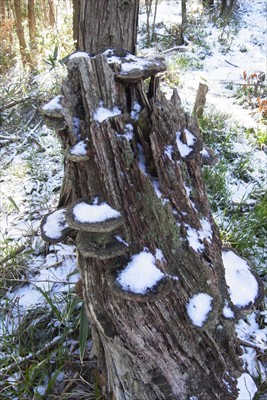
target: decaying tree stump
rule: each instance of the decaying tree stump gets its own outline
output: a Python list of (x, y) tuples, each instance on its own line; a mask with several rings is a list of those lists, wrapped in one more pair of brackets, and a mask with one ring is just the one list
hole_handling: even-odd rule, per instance
[(206, 103), (206, 95), (208, 91), (208, 86), (204, 84), (200, 83), (199, 82), (199, 86), (197, 92), (195, 103), (193, 109), (193, 115), (194, 115), (198, 118), (202, 117), (204, 112), (204, 108)]
[[(237, 399), (236, 380), (242, 368), (238, 355), (240, 351), (234, 331), (234, 318), (225, 317), (223, 310), (226, 305), (238, 316), (239, 310), (231, 303), (225, 280), (218, 229), (213, 221), (206, 195), (201, 171), (203, 147), (196, 119), (183, 111), (178, 94), (175, 90), (169, 102), (160, 91), (158, 75), (166, 69), (161, 61), (140, 59), (124, 51), (110, 50), (92, 57), (83, 52), (74, 53), (68, 60), (68, 79), (64, 82), (62, 98), (58, 99), (58, 112), (49, 118), (60, 121), (58, 133), (66, 150), (64, 183), (60, 199), (60, 207), (67, 207), (66, 223), (61, 224), (63, 230), (77, 229), (78, 262), (83, 286), (83, 295), (92, 330), (94, 355), (97, 359), (99, 370), (105, 378), (104, 393), (108, 399), (125, 400), (197, 399), (201, 400), (222, 399)], [(150, 259), (161, 275), (156, 283), (139, 291), (121, 283), (122, 273), (130, 262), (139, 258), (140, 254)], [(88, 208), (104, 204), (112, 209), (113, 215), (106, 223), (80, 222), (76, 212), (77, 203)], [(206, 301), (205, 313), (196, 300), (202, 298)], [(147, 266), (144, 262), (142, 266), (145, 275)]]

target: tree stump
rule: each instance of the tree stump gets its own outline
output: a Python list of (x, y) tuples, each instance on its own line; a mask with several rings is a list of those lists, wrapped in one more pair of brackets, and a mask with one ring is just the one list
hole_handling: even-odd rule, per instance
[[(236, 313), (227, 289), (221, 255), (221, 245), (218, 230), (212, 218), (201, 173), (203, 147), (196, 118), (184, 113), (177, 91), (168, 102), (160, 90), (158, 75), (167, 68), (161, 61), (141, 59), (127, 52), (111, 49), (92, 57), (83, 52), (74, 53), (68, 60), (68, 78), (64, 83), (61, 104), (65, 122), (58, 133), (67, 152), (81, 142), (86, 142), (87, 159), (65, 157), (65, 175), (60, 200), (60, 207), (69, 207), (66, 214), (70, 227), (78, 230), (78, 261), (83, 287), (83, 296), (91, 325), (93, 341), (93, 354), (97, 359), (99, 370), (105, 379), (103, 391), (108, 399), (125, 400), (218, 399), (233, 400), (237, 398), (236, 380), (242, 370), (234, 327), (234, 319), (224, 317), (223, 310), (226, 304)], [(119, 218), (106, 233), (93, 227), (92, 221), (75, 223), (74, 203), (83, 199), (88, 207), (107, 205), (118, 213)], [(144, 279), (149, 267), (155, 272), (156, 279), (150, 284)], [(108, 245), (115, 251), (106, 258)], [(129, 274), (134, 271), (134, 280)]]

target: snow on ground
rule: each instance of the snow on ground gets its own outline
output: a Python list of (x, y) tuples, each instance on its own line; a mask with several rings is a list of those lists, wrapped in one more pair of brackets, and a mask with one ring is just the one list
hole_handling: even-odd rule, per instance
[[(200, 82), (207, 84), (209, 88), (207, 96), (207, 105), (208, 105), (233, 116), (233, 120), (247, 127), (257, 127), (257, 123), (250, 113), (250, 110), (246, 110), (232, 99), (233, 91), (228, 88), (233, 84), (235, 90), (241, 87), (239, 85), (245, 83), (243, 76), (244, 70), (249, 74), (261, 71), (266, 73), (266, 57), (267, 51), (266, 28), (266, 5), (264, 1), (260, 0), (256, 0), (252, 2), (245, 0), (238, 1), (240, 5), (239, 14), (239, 20), (242, 20), (242, 28), (235, 33), (231, 33), (230, 29), (226, 26), (222, 35), (222, 29), (218, 29), (210, 23), (206, 29), (208, 34), (205, 38), (205, 44), (209, 49), (210, 55), (203, 60), (203, 69), (195, 71), (189, 71), (183, 75), (183, 81), (187, 82), (179, 91), (183, 104), (188, 104), (191, 108), (194, 101), (196, 91)], [(226, 50), (223, 49), (225, 43)]]

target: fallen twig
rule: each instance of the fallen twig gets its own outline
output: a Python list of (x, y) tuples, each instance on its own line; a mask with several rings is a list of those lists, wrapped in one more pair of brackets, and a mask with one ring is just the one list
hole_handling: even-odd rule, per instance
[(26, 247), (27, 246), (23, 245), (21, 246), (20, 246), (8, 255), (1, 260), (0, 259), (0, 264), (3, 264), (10, 260), (19, 254), (23, 252), (26, 248)]
[(226, 60), (225, 61), (225, 62), (232, 66), (233, 66), (237, 68), (238, 68), (240, 67)]
[(74, 331), (74, 329), (70, 329), (69, 331), (62, 334), (62, 336), (58, 336), (51, 341), (51, 342), (47, 344), (41, 349), (35, 353), (30, 353), (28, 356), (24, 357), (19, 357), (18, 360), (10, 364), (6, 367), (0, 369), (0, 374), (9, 373), (14, 371), (19, 367), (20, 367), (26, 363), (35, 359), (44, 354), (49, 352), (55, 348), (60, 342), (64, 340), (67, 335), (68, 334), (72, 334)]
[(165, 54), (173, 51), (186, 52), (188, 51), (188, 48), (184, 46), (176, 46), (171, 48), (160, 52), (160, 56), (161, 54)]
[(2, 111), (6, 109), (11, 108), (17, 105), (27, 101), (31, 99), (31, 97), (29, 96), (21, 99), (18, 99), (9, 103), (5, 104), (1, 106), (0, 107), (0, 111)]

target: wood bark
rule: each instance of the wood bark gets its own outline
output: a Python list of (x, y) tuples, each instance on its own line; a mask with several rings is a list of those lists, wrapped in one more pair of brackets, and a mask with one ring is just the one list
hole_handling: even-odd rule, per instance
[(24, 31), (22, 23), (21, 4), (20, 0), (14, 0), (14, 6), (16, 21), (16, 29), (19, 42), (21, 56), (23, 65), (25, 66), (27, 65), (32, 66), (32, 61), (31, 56), (27, 49), (27, 46), (25, 38)]
[[(201, 400), (221, 399), (233, 400), (237, 398), (236, 379), (242, 371), (239, 345), (236, 339), (234, 320), (223, 317), (223, 308), (227, 302), (237, 312), (230, 300), (225, 280), (221, 254), (221, 244), (217, 227), (213, 220), (205, 191), (201, 168), (202, 163), (201, 152), (203, 147), (196, 118), (184, 113), (177, 91), (173, 92), (172, 100), (167, 100), (160, 90), (157, 72), (165, 70), (160, 61), (142, 61), (143, 68), (138, 71), (136, 59), (132, 59), (132, 71), (125, 64), (131, 57), (120, 49), (134, 50), (133, 40), (122, 35), (133, 31), (137, 21), (132, 21), (138, 9), (138, 1), (116, 2), (117, 7), (111, 7), (111, 1), (82, 2), (79, 35), (79, 48), (91, 53), (106, 46), (119, 46), (119, 50), (90, 57), (85, 55), (70, 57), (68, 63), (68, 76), (63, 85), (62, 111), (53, 118), (60, 126), (58, 132), (66, 152), (79, 141), (86, 141), (88, 149), (87, 158), (73, 161), (66, 156), (64, 177), (59, 206), (63, 207), (83, 198), (90, 202), (103, 200), (120, 212), (124, 223), (115, 231), (128, 245), (126, 254), (106, 259), (85, 255), (86, 238), (93, 237), (77, 226), (78, 263), (83, 287), (83, 296), (92, 331), (93, 351), (102, 378), (102, 389), (106, 398), (112, 400), (186, 400), (194, 398)], [(132, 256), (144, 251), (156, 255), (159, 249), (164, 256), (157, 263), (158, 268), (166, 275), (163, 281), (144, 294), (121, 288), (116, 282), (117, 275), (130, 261)], [(197, 326), (188, 314), (188, 305), (194, 296), (202, 292), (212, 298), (211, 309), (202, 325)], [(94, 115), (100, 105), (110, 110), (119, 109), (118, 115), (98, 121)], [(187, 135), (188, 130), (195, 137), (187, 156), (178, 147), (178, 139), (185, 146), (189, 146)], [(203, 236), (203, 224), (210, 226), (210, 236)], [(196, 238), (199, 248), (195, 248), (190, 239), (190, 231)]]
[(137, 32), (137, 26), (139, 2), (135, 0), (98, 0), (97, 2), (84, 0), (80, 0), (80, 7), (79, 31), (78, 38), (78, 49), (95, 53), (103, 49), (112, 47), (117, 48), (124, 48), (135, 54)]
[(193, 109), (193, 115), (194, 115), (198, 118), (202, 117), (203, 115), (206, 102), (206, 95), (208, 91), (208, 86), (204, 84), (200, 83), (199, 82), (199, 86), (197, 92), (195, 103)]

